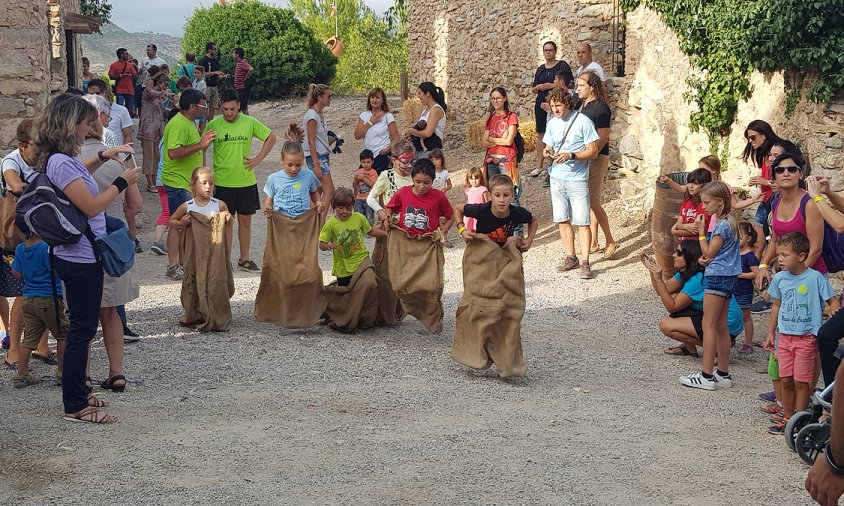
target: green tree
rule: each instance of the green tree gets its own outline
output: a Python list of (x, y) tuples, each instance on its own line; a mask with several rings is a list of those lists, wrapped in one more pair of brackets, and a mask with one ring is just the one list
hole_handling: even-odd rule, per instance
[(347, 51), (340, 57), (335, 80), (335, 87), (342, 92), (364, 92), (376, 86), (384, 88), (387, 92), (398, 92), (400, 88), (400, 74), (408, 69), (408, 53), (406, 36), (391, 35), (391, 30), (386, 21), (378, 18), (369, 12), (361, 21), (349, 30)]
[(228, 73), (233, 72), (234, 62), (231, 56), (232, 49), (237, 46), (244, 48), (246, 58), (255, 69), (251, 85), (252, 95), (256, 98), (276, 98), (303, 91), (310, 82), (328, 83), (334, 77), (336, 60), (324, 44), (315, 38), (313, 32), (298, 21), (291, 10), (266, 5), (256, 0), (225, 5), (216, 4), (209, 8), (197, 8), (186, 23), (182, 43), (183, 52), (192, 51), (199, 56), (204, 54), (206, 41), (214, 41), (219, 45), (221, 68)]
[(385, 20), (391, 32), (400, 37), (406, 37), (407, 33), (407, 8), (405, 0), (394, 0), (393, 5), (385, 12)]
[(81, 0), (80, 5), (80, 14), (97, 18), (101, 26), (109, 22), (112, 8), (111, 3), (106, 0)]
[[(362, 18), (371, 11), (362, 0), (288, 0), (290, 7), (303, 24), (312, 30), (320, 40), (325, 40), (335, 35), (335, 22), (339, 39), (348, 47), (349, 33), (352, 28), (359, 23)], [(331, 15), (333, 5), (335, 1), (337, 6), (337, 14)]]

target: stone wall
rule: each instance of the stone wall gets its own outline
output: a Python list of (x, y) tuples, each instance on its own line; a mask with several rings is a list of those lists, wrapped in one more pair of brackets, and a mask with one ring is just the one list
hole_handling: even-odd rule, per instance
[[(509, 91), (511, 103), (522, 117), (532, 117), (535, 96), (529, 92), (537, 65), (543, 64), (542, 45), (545, 40), (556, 41), (559, 51), (557, 57), (573, 64), (573, 70), (577, 68), (576, 49), (579, 42), (589, 42), (593, 47), (593, 57), (611, 74), (612, 44), (611, 21), (613, 10), (613, 0), (575, 0), (571, 2), (544, 0), (514, 0), (510, 2), (490, 2), (483, 0), (468, 0), (461, 2), (441, 0), (412, 0), (408, 3), (410, 78), (411, 85), (430, 80), (444, 89), (451, 116), (461, 123), (479, 118), (488, 107), (488, 94), (492, 87), (502, 85)], [(462, 138), (465, 134), (461, 127), (459, 134), (449, 128), (446, 136)]]

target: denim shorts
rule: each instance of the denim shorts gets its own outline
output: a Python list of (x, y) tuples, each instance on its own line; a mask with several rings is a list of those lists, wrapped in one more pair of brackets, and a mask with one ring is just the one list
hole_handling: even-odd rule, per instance
[(175, 188), (164, 185), (167, 194), (168, 208), (171, 215), (175, 213), (180, 206), (193, 198), (190, 192), (187, 190), (179, 188)]
[(314, 163), (312, 158), (310, 155), (306, 156), (306, 162), (307, 166), (318, 178), (322, 175), (330, 175), (329, 154), (319, 154), (318, 157), (319, 165), (320, 163), (321, 174), (317, 174), (314, 170)]
[(713, 276), (704, 276), (704, 293), (707, 294), (716, 295), (727, 298), (731, 297), (737, 281), (737, 276), (721, 276), (713, 275)]
[(752, 305), (753, 293), (752, 292), (748, 293), (735, 293), (733, 294), (740, 309), (744, 309), (748, 308)]
[(570, 221), (573, 226), (590, 226), (590, 202), (588, 180), (562, 180), (550, 177), (550, 186), (552, 205), (553, 222), (558, 223)]
[(758, 206), (755, 216), (753, 220), (753, 224), (761, 228), (764, 228), (767, 222), (768, 216), (768, 210), (764, 202), (760, 202)]

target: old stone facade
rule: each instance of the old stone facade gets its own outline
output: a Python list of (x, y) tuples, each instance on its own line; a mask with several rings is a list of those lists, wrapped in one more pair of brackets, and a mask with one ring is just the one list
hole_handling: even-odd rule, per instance
[(69, 81), (77, 84), (81, 68), (78, 33), (89, 33), (96, 28), (96, 20), (79, 15), (79, 0), (0, 0), (0, 52), (3, 56), (3, 69), (0, 73), (0, 152), (4, 153), (15, 148), (15, 129), (21, 119), (34, 116), (45, 107), (51, 96), (66, 89)]

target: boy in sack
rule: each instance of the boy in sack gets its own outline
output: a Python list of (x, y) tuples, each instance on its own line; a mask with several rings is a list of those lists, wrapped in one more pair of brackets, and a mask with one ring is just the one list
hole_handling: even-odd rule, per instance
[(373, 229), (369, 222), (364, 215), (354, 210), (356, 202), (354, 193), (349, 189), (341, 187), (336, 190), (332, 202), (332, 206), (335, 212), (335, 216), (329, 219), (322, 228), (319, 238), (319, 249), (323, 251), (333, 251), (333, 265), (332, 274), (337, 277), (337, 286), (348, 286), (353, 275), (361, 264), (369, 255), (364, 239), (366, 235), (377, 237), (387, 237), (387, 232), (379, 228)]
[[(492, 177), (489, 182), (490, 198), (488, 202), (480, 204), (461, 204), (454, 207), (455, 220), (459, 223), (457, 230), (463, 239), (468, 241), (479, 235), (484, 235), (501, 247), (505, 247), (508, 242), (517, 241), (517, 245), (520, 251), (525, 252), (530, 249), (538, 227), (538, 220), (526, 209), (512, 204), (515, 193), (513, 181), (508, 175), (499, 174)], [(528, 224), (527, 235), (523, 238), (514, 235), (515, 229), (520, 225)], [(475, 231), (468, 229), (463, 223), (465, 216), (475, 219)]]

